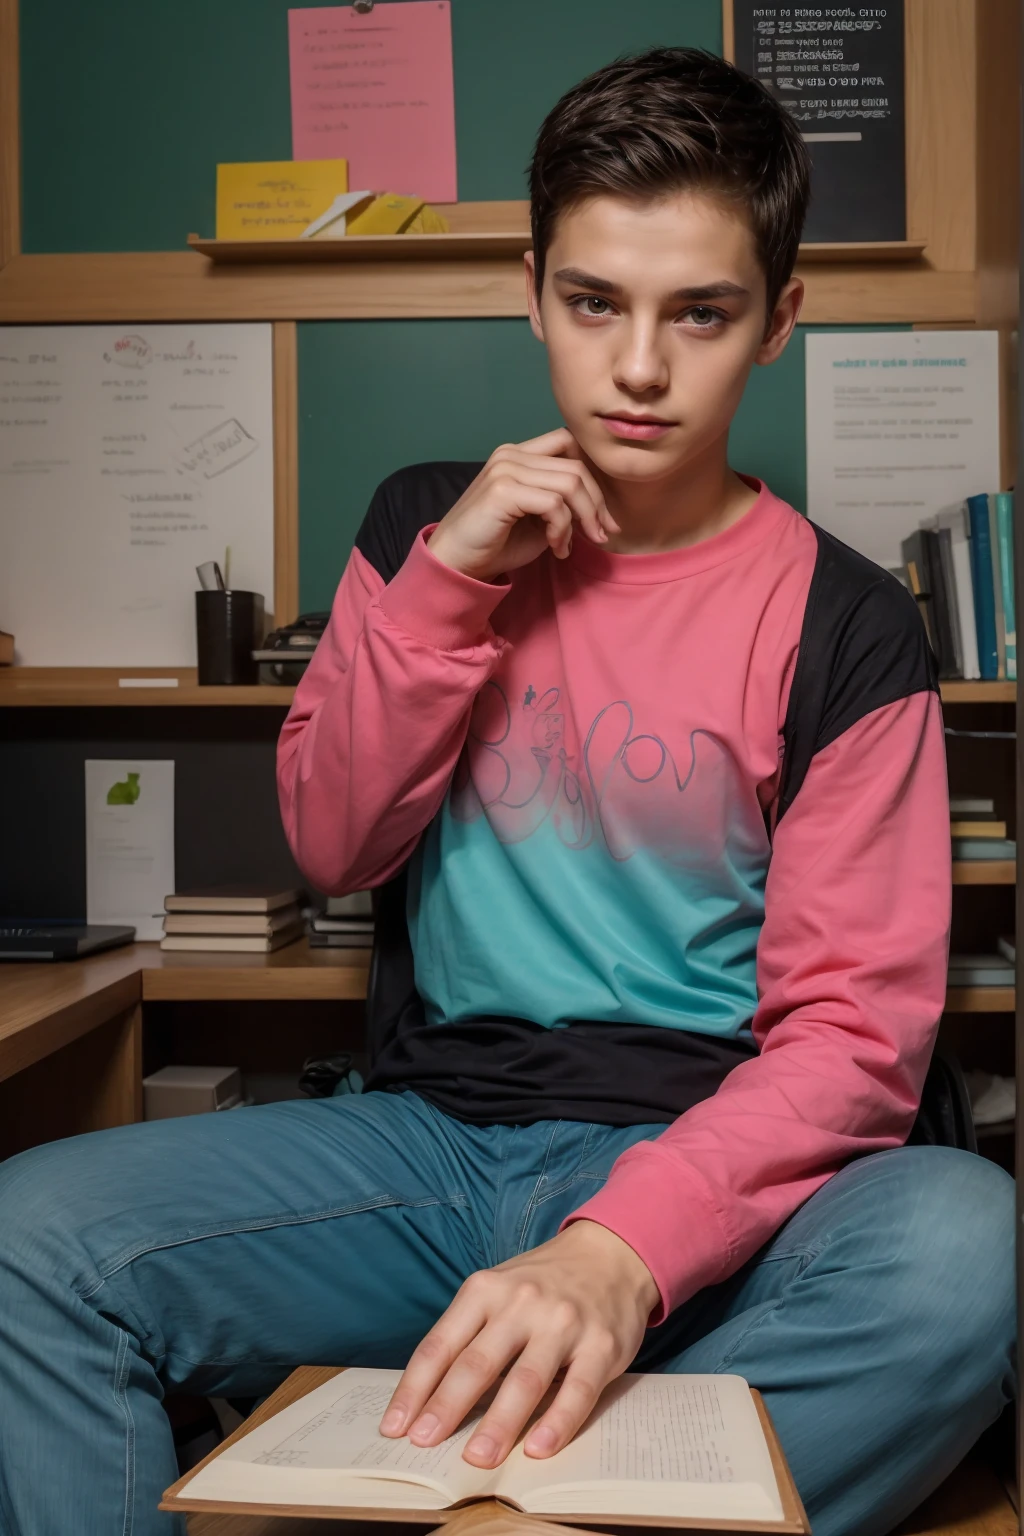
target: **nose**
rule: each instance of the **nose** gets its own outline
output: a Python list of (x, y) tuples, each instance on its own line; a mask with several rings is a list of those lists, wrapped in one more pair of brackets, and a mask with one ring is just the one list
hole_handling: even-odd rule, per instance
[(668, 360), (661, 344), (660, 329), (656, 323), (642, 318), (636, 318), (620, 331), (622, 345), (615, 359), (614, 376), (616, 384), (631, 394), (640, 395), (667, 390), (669, 382)]

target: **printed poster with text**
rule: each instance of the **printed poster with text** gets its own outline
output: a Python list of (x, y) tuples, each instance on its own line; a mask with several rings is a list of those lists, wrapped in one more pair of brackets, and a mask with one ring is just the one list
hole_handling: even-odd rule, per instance
[(900, 566), (900, 544), (926, 520), (955, 507), (969, 495), (1000, 490), (998, 332), (957, 330), (953, 331), (809, 333), (806, 338), (807, 511), (812, 520), (878, 564), (890, 569)]
[(350, 189), (418, 196), (432, 203), (457, 202), (455, 125), (450, 0), (396, 0), (361, 14), (350, 5), (293, 9), (288, 11), (293, 153), (294, 160), (347, 159)]

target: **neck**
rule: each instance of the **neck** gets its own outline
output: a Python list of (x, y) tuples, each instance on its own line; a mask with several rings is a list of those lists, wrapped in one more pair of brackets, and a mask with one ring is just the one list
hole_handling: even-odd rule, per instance
[(681, 467), (675, 474), (651, 481), (629, 481), (610, 478), (591, 462), (592, 469), (621, 532), (611, 536), (605, 548), (612, 553), (650, 553), (693, 545), (724, 531), (751, 509), (758, 495), (727, 466), (725, 438), (706, 455)]

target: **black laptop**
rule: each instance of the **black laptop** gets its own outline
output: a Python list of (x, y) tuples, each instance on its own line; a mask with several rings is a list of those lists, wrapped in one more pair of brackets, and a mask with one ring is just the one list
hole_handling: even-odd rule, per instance
[(129, 926), (0, 920), (0, 961), (24, 961), (73, 960), (107, 949), (130, 943), (134, 940), (136, 928)]

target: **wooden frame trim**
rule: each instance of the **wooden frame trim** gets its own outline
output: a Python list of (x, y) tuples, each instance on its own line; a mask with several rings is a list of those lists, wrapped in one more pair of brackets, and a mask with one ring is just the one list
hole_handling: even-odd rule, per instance
[(21, 252), (21, 168), (19, 15), (18, 0), (0, 0), (0, 269)]
[(732, 0), (723, 0), (722, 7), (722, 16), (723, 56), (731, 62), (735, 62), (735, 30)]
[(298, 380), (297, 329), (295, 321), (287, 320), (273, 324), (273, 462), (274, 506), (274, 606), (273, 621), (275, 628), (291, 622), (298, 616), (299, 604)]

